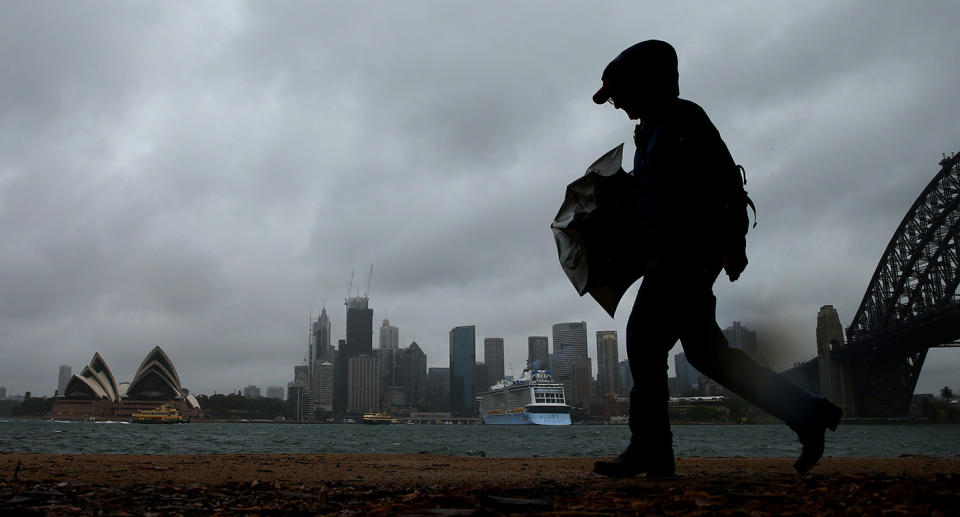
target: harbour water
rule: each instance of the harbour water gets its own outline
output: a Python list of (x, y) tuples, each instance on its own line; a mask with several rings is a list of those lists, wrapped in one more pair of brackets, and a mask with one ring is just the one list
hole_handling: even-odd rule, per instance
[[(621, 451), (630, 435), (625, 425), (578, 425), (554, 427), (528, 426), (438, 425), (404, 425), (370, 426), (355, 424), (194, 423), (163, 426), (147, 426), (117, 422), (70, 422), (6, 419), (0, 421), (0, 452), (98, 454), (337, 453), (402, 454), (436, 454), (502, 457), (594, 457), (615, 455)], [(842, 457), (896, 457), (905, 455), (960, 456), (959, 425), (841, 425), (837, 432), (827, 432), (826, 455)], [(680, 457), (791, 457), (797, 455), (800, 447), (793, 433), (784, 425), (677, 425), (673, 427), (675, 450)]]

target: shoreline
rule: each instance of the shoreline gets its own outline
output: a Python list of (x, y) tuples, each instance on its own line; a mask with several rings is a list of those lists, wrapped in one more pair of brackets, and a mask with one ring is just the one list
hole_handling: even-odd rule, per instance
[(535, 510), (541, 512), (653, 513), (666, 514), (799, 511), (807, 513), (870, 512), (897, 510), (906, 513), (949, 513), (960, 506), (960, 457), (826, 458), (805, 477), (794, 473), (791, 458), (677, 458), (677, 477), (666, 480), (604, 478), (591, 472), (595, 458), (489, 458), (431, 455), (336, 454), (214, 454), (190, 455), (41, 454), (0, 452), (0, 507), (58, 513), (84, 513), (117, 507), (127, 512), (170, 511), (231, 514), (264, 511), (276, 512), (409, 514), (438, 508), (491, 515)]

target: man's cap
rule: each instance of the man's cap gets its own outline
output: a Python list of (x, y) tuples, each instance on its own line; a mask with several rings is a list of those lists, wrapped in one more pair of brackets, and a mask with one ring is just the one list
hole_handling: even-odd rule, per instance
[(669, 43), (658, 40), (647, 40), (636, 44), (624, 50), (607, 65), (602, 74), (603, 85), (593, 96), (593, 101), (598, 104), (606, 103), (616, 91), (623, 86), (639, 79), (647, 81), (656, 87), (662, 88), (673, 93), (673, 97), (679, 95), (678, 80), (678, 61), (676, 51)]

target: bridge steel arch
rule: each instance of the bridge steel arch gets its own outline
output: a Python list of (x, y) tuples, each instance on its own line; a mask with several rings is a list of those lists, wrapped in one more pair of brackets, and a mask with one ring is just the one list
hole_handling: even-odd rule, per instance
[(960, 336), (960, 298), (956, 295), (960, 277), (960, 153), (940, 162), (941, 170), (921, 193), (903, 219), (888, 245), (872, 277), (862, 301), (847, 331), (847, 343), (833, 353), (850, 371), (855, 388), (855, 402), (858, 416), (905, 416), (928, 348), (952, 345)]

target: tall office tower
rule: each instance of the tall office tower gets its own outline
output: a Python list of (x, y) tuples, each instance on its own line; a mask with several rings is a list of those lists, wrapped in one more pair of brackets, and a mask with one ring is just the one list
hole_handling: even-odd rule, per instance
[(294, 368), (294, 381), (287, 384), (287, 392), (288, 414), (293, 415), (291, 418), (298, 420), (305, 420), (311, 418), (310, 410), (312, 405), (310, 397), (310, 382), (309, 367), (306, 365), (296, 365)]
[(530, 336), (528, 339), (528, 353), (527, 368), (534, 369), (546, 369), (550, 368), (549, 361), (549, 341), (547, 336)]
[(310, 376), (309, 375), (309, 367), (306, 365), (296, 365), (294, 368), (294, 382), (295, 384), (309, 387)]
[(487, 387), (494, 385), (505, 378), (504, 360), (504, 342), (503, 338), (484, 338), (484, 362), (488, 368)]
[(57, 391), (57, 395), (63, 397), (65, 393), (66, 386), (70, 379), (72, 374), (71, 366), (67, 365), (61, 365), (59, 368), (58, 386)]
[(287, 419), (296, 420), (306, 420), (310, 419), (310, 407), (311, 403), (307, 385), (299, 385), (294, 382), (289, 382), (287, 389), (286, 412)]
[(489, 366), (481, 362), (479, 362), (474, 364), (474, 379), (475, 393), (481, 393), (487, 391), (492, 384), (489, 384), (490, 372)]
[(679, 394), (694, 387), (698, 387), (701, 373), (688, 363), (684, 352), (674, 356), (676, 379), (676, 388)]
[(247, 385), (243, 390), (243, 396), (248, 399), (261, 398), (261, 391), (259, 387), (255, 385)]
[(441, 367), (430, 367), (427, 371), (424, 400), (424, 410), (437, 412), (450, 410), (450, 369)]
[(333, 394), (334, 366), (330, 361), (320, 360), (314, 363), (311, 374), (311, 397), (315, 416), (318, 412), (331, 412), (333, 409)]
[(576, 397), (578, 392), (574, 379), (574, 363), (577, 359), (587, 357), (587, 334), (586, 323), (582, 321), (553, 324), (552, 328), (553, 338), (553, 362), (552, 369), (553, 379), (563, 385), (567, 399), (571, 405), (577, 405), (583, 402)]
[(617, 397), (618, 391), (616, 372), (616, 367), (619, 361), (618, 356), (618, 340), (616, 331), (597, 331), (596, 336), (597, 355), (598, 375), (597, 373), (599, 391), (598, 395)]
[(348, 359), (348, 391), (347, 412), (354, 413), (361, 413), (378, 412), (380, 407), (379, 369), (377, 359), (367, 354), (362, 354)]
[(0, 386), (0, 400), (5, 400), (6, 398), (6, 388), (2, 386)]
[(618, 362), (617, 367), (618, 393), (621, 398), (629, 397), (633, 384), (633, 380), (628, 360)]
[(317, 361), (332, 361), (331, 327), (331, 323), (324, 306), (320, 315), (316, 321), (312, 322), (310, 330), (310, 334), (308, 356), (308, 364), (312, 366)]
[(369, 300), (366, 296), (349, 297), (345, 302), (346, 308), (346, 341), (340, 348), (336, 371), (336, 382), (334, 406), (336, 411), (341, 412), (347, 409), (348, 403), (348, 370), (349, 360), (362, 354), (372, 356), (373, 322), (373, 311), (368, 306)]
[(284, 387), (276, 385), (266, 387), (266, 397), (275, 399), (284, 400)]
[(554, 353), (558, 353), (568, 352), (575, 357), (588, 357), (587, 336), (587, 330), (585, 321), (579, 322), (571, 322), (554, 324), (552, 328)]
[(397, 386), (396, 379), (397, 356), (400, 349), (386, 348), (373, 349), (373, 356), (378, 360), (378, 371), (381, 401), (387, 388)]
[(412, 342), (409, 347), (402, 350), (398, 359), (397, 378), (397, 385), (406, 388), (408, 396), (408, 404), (413, 408), (420, 408), (425, 396), (427, 369), (427, 357), (416, 342)]
[(740, 350), (744, 352), (756, 361), (760, 362), (757, 333), (743, 326), (740, 321), (734, 321), (731, 326), (722, 331), (730, 347)]
[(400, 340), (399, 337), (399, 328), (390, 324), (388, 319), (384, 319), (380, 328), (379, 335), (379, 347), (383, 349), (398, 349)]
[(593, 386), (592, 365), (591, 360), (587, 357), (575, 358), (573, 365), (574, 384), (575, 394), (573, 402), (579, 406), (593, 397)]
[(475, 325), (454, 327), (449, 333), (450, 411), (456, 416), (470, 416), (475, 392), (474, 379), (475, 351), (476, 347), (475, 334)]

